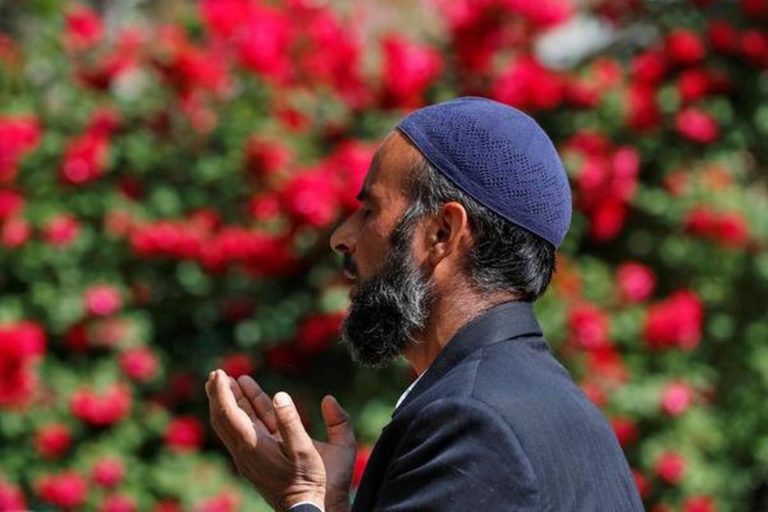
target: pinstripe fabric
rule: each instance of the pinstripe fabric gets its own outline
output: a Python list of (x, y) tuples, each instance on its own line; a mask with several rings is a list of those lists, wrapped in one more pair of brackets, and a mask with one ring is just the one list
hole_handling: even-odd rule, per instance
[(643, 510), (629, 467), (613, 432), (602, 413), (594, 407), (552, 355), (529, 303), (511, 302), (496, 306), (463, 327), (442, 351), (393, 414), (373, 450), (353, 505), (353, 511), (479, 511), (490, 510), (531, 511), (606, 511), (629, 512)]

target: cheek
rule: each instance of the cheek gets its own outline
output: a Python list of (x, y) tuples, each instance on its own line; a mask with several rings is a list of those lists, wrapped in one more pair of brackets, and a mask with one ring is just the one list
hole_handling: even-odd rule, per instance
[(378, 224), (372, 222), (360, 230), (357, 242), (357, 258), (358, 270), (362, 275), (367, 276), (375, 272), (379, 267), (387, 254), (389, 233), (385, 226)]

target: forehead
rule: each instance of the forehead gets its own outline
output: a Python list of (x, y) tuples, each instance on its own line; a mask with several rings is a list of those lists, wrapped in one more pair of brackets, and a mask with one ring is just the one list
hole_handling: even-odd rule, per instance
[(363, 184), (360, 196), (373, 196), (379, 199), (391, 199), (395, 196), (400, 196), (404, 193), (407, 175), (418, 161), (420, 154), (410, 142), (398, 131), (393, 131), (384, 140), (374, 156)]

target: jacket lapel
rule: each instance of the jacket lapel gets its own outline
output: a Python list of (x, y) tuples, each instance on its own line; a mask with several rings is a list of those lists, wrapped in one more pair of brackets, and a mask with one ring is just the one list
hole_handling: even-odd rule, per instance
[(515, 301), (499, 304), (494, 306), (462, 326), (446, 345), (400, 405), (392, 413), (393, 418), (406, 406), (440, 379), (447, 371), (473, 352), (487, 345), (500, 341), (529, 336), (541, 336), (542, 332), (532, 307), (532, 303)]

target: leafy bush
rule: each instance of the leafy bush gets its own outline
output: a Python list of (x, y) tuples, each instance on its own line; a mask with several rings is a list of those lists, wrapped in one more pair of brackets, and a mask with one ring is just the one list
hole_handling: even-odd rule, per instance
[[(203, 384), (208, 370), (221, 366), (231, 375), (254, 374), (268, 391), (289, 390), (297, 400), (310, 429), (321, 430), (317, 402), (324, 393), (334, 393), (354, 416), (361, 445), (356, 475), (410, 375), (404, 364), (379, 372), (356, 369), (335, 341), (349, 291), (326, 241), (333, 226), (357, 207), (355, 197), (377, 142), (408, 109), (461, 94), (486, 95), (533, 113), (557, 142), (573, 183), (575, 209), (572, 229), (562, 249), (555, 283), (536, 307), (553, 349), (588, 395), (608, 415), (631, 464), (646, 504), (652, 511), (764, 510), (768, 505), (768, 409), (760, 405), (768, 392), (768, 317), (764, 305), (768, 280), (766, 175), (768, 120), (768, 1), (592, 1), (590, 12), (578, 12), (569, 1), (439, 0), (419, 4), (428, 15), (422, 37), (370, 23), (384, 6), (335, 10), (310, 1), (206, 0), (163, 19), (161, 2), (125, 17), (117, 2), (101, 15), (89, 7), (40, 0), (0, 9), (6, 34), (0, 36), (0, 444), (0, 509), (203, 510), (259, 509), (264, 504), (235, 474), (208, 426)], [(563, 70), (544, 65), (536, 47), (550, 32), (586, 19), (600, 22), (611, 43), (589, 49)]]

